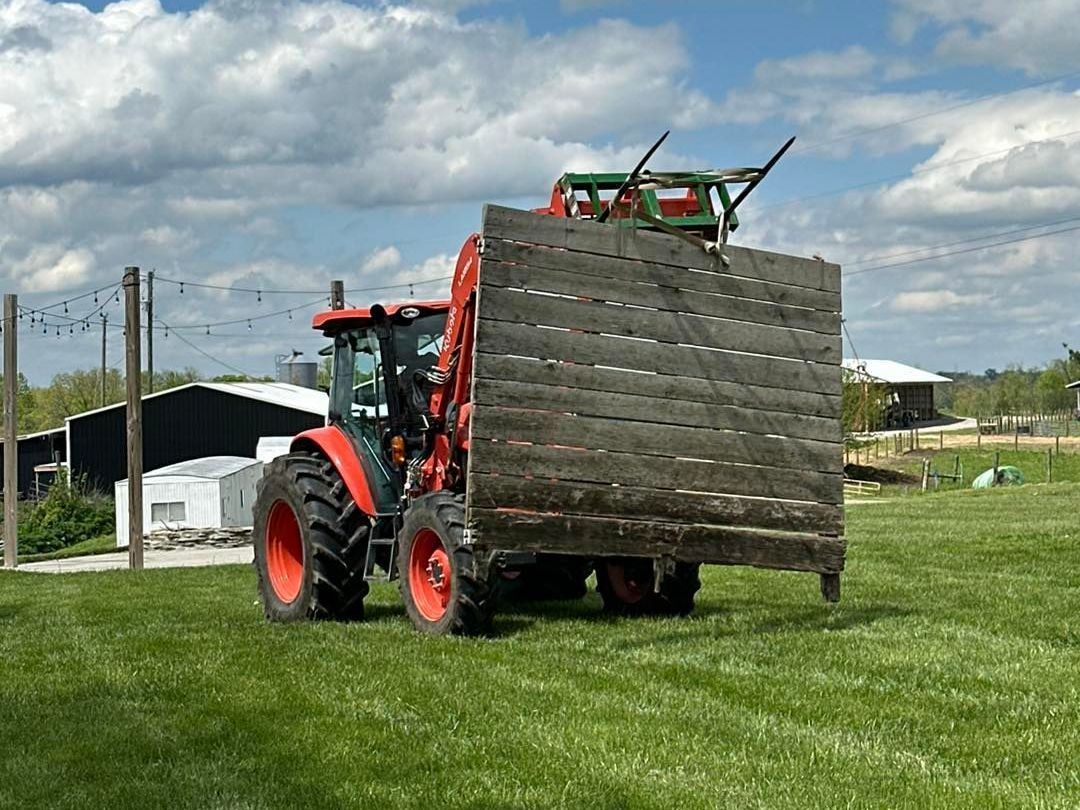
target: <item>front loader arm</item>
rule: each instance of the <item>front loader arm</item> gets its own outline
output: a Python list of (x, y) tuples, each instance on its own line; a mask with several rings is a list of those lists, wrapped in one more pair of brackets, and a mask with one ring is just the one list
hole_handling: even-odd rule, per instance
[(454, 450), (468, 450), (468, 421), (471, 408), (470, 402), (476, 295), (480, 258), (480, 236), (474, 233), (464, 243), (456, 263), (451, 290), (451, 303), (446, 322), (439, 362), (432, 375), (441, 381), (435, 387), (430, 400), (430, 410), (440, 430), (436, 432), (432, 451), (423, 466), (423, 475), (430, 491), (446, 488), (458, 471), (453, 468)]

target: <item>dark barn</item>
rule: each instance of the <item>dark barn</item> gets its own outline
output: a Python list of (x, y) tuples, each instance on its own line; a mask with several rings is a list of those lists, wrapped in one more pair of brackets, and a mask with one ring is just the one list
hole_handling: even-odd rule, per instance
[[(254, 457), (259, 438), (267, 436), (290, 436), (324, 424), (327, 405), (327, 396), (318, 391), (280, 383), (195, 383), (144, 397), (142, 406), (144, 469), (151, 470), (179, 462), (209, 456), (231, 456)], [(127, 477), (126, 446), (126, 409), (123, 403), (71, 417), (67, 420), (69, 464), (73, 476), (85, 475), (92, 486), (111, 493), (115, 482)]]
[[(64, 427), (55, 429), (19, 436), (17, 440), (18, 478), (18, 492), (20, 498), (37, 497), (37, 487), (38, 480), (45, 486), (52, 481), (53, 472), (37, 471), (41, 468), (66, 462), (66, 433)], [(0, 439), (0, 447), (4, 443)]]

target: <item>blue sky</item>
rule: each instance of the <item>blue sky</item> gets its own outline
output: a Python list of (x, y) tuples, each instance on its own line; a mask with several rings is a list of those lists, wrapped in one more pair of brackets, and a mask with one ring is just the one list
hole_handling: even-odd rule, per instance
[[(224, 1), (207, 4), (145, 0), (75, 6), (33, 0), (0, 0), (0, 274), (26, 305), (37, 308), (116, 281), (125, 264), (156, 268), (162, 278), (262, 289), (319, 289), (338, 276), (353, 288), (413, 282), (415, 295), (435, 295), (462, 240), (477, 226), (482, 202), (540, 205), (560, 171), (627, 168), (662, 130), (673, 129), (653, 169), (759, 164), (793, 133), (797, 146), (748, 202), (736, 242), (836, 260), (852, 271), (845, 283), (845, 314), (858, 353), (944, 370), (1043, 363), (1080, 338), (1074, 232), (1044, 237), (1042, 224), (1080, 216), (1080, 57), (1070, 32), (1080, 0), (1015, 5), (1002, 0), (857, 2), (430, 2), (420, 5)], [(159, 339), (157, 365), (270, 373), (274, 354), (319, 346), (299, 306), (313, 296), (209, 292), (158, 284), (158, 313), (190, 343)], [(75, 323), (58, 337), (28, 331), (23, 351), (32, 380), (97, 362), (97, 339)], [(926, 261), (938, 245), (980, 246), (979, 238), (1007, 232), (1040, 238)], [(881, 265), (900, 252), (915, 264), (873, 270)], [(92, 299), (81, 299), (68, 316), (92, 313)], [(261, 317), (296, 305), (295, 317)], [(206, 322), (237, 323), (205, 331)]]

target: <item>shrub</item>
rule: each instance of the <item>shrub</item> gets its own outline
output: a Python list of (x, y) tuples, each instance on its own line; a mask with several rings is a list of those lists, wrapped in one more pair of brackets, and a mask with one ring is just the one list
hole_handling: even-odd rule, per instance
[(55, 551), (115, 530), (114, 506), (111, 499), (88, 488), (84, 479), (69, 480), (66, 474), (61, 470), (44, 500), (23, 506), (19, 530), (19, 551), (31, 554)]

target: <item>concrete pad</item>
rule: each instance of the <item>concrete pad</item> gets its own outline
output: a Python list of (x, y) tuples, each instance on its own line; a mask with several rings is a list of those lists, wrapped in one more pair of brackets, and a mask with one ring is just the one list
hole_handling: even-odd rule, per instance
[[(145, 569), (160, 568), (194, 567), (235, 564), (250, 564), (253, 560), (253, 548), (249, 546), (234, 548), (201, 548), (144, 552), (144, 565)], [(120, 552), (22, 564), (17, 570), (44, 573), (66, 573), (126, 569), (128, 565), (128, 555), (126, 551)]]

